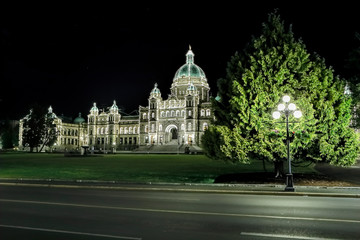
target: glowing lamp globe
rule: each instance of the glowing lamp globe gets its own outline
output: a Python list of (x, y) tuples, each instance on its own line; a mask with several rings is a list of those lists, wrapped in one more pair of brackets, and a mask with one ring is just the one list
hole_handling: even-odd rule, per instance
[(277, 111), (275, 111), (275, 113), (274, 111), (272, 115), (274, 119), (279, 119), (281, 115), (281, 113)]
[(287, 95), (285, 95), (282, 99), (283, 101), (287, 103), (288, 102), (290, 101), (290, 97)]
[(294, 112), (294, 117), (296, 118), (300, 118), (302, 116), (302, 112), (298, 110)]
[(281, 111), (283, 111), (285, 109), (285, 105), (283, 104), (279, 104), (278, 106), (278, 110)]
[(294, 103), (290, 103), (288, 106), (288, 109), (292, 111), (294, 111), (296, 109), (296, 105)]

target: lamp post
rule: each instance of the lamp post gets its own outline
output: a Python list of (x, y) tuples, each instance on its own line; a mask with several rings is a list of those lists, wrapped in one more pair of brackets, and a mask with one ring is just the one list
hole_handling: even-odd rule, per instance
[(293, 177), (291, 169), (290, 147), (289, 126), (289, 117), (291, 113), (293, 113), (295, 118), (300, 118), (302, 115), (301, 111), (297, 110), (296, 111), (296, 106), (294, 103), (290, 103), (290, 97), (286, 95), (282, 98), (282, 99), (284, 103), (280, 103), (278, 106), (278, 111), (274, 111), (272, 115), (274, 119), (278, 119), (281, 117), (281, 113), (284, 113), (286, 118), (286, 125), (287, 139), (286, 137), (287, 143), (287, 153), (288, 169), (289, 173), (287, 174), (285, 191), (291, 191), (291, 192), (295, 191), (294, 187), (293, 186)]

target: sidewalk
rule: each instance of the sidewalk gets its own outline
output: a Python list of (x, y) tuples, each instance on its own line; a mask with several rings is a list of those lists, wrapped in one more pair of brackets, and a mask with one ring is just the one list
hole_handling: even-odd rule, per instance
[(158, 191), (181, 192), (219, 193), (228, 194), (243, 194), (266, 195), (308, 196), (319, 197), (335, 197), (360, 198), (360, 187), (333, 187), (311, 186), (294, 186), (296, 191), (294, 192), (284, 192), (285, 185), (259, 184), (204, 184), (182, 183), (128, 183), (112, 181), (94, 181), (78, 180), (74, 181), (68, 180), (54, 180), (50, 179), (46, 180), (16, 179), (0, 179), (0, 186), (19, 186), (40, 187), (63, 188), (106, 189), (129, 191)]

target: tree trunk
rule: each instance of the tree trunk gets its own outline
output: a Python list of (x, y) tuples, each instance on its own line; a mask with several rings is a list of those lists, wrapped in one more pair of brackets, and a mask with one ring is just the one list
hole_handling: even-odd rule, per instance
[(274, 164), (274, 168), (275, 178), (280, 178), (284, 176), (285, 175), (284, 172), (284, 162), (282, 161), (275, 161)]
[(267, 172), (266, 166), (265, 163), (265, 158), (262, 158), (263, 166), (264, 171)]

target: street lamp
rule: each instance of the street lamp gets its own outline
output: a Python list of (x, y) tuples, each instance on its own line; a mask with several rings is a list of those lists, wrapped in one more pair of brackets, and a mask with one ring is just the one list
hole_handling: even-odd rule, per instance
[(290, 114), (293, 113), (294, 117), (299, 119), (302, 115), (301, 111), (297, 110), (296, 111), (296, 106), (294, 103), (290, 103), (290, 97), (286, 95), (282, 98), (282, 99), (284, 103), (280, 103), (278, 106), (278, 111), (274, 111), (272, 115), (274, 119), (278, 119), (281, 117), (281, 113), (284, 113), (286, 118), (287, 144), (287, 156), (289, 173), (287, 174), (285, 191), (295, 191), (295, 190), (293, 186), (293, 177), (291, 169), (290, 147), (289, 128), (288, 123), (289, 125), (289, 121), (288, 119)]

